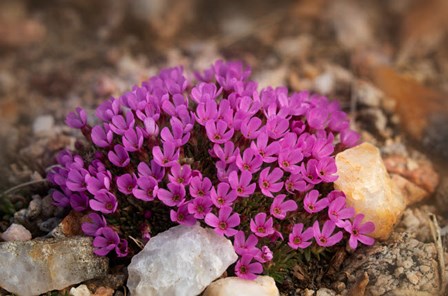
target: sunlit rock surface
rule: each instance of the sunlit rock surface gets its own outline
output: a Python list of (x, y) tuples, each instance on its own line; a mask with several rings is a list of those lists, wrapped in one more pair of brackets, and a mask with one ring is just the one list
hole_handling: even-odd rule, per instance
[(348, 206), (354, 207), (357, 213), (361, 213), (365, 214), (365, 221), (370, 221), (374, 222), (376, 227), (375, 232), (370, 235), (376, 239), (385, 240), (390, 236), (394, 226), (403, 212), (406, 204), (404, 199), (401, 193), (391, 180), (390, 176), (387, 172), (379, 151), (376, 147), (368, 143), (364, 143), (360, 145), (346, 150), (340, 153), (336, 157), (336, 163), (339, 177), (335, 183), (335, 189), (343, 191), (347, 197), (347, 202)]
[(105, 275), (108, 269), (108, 259), (105, 257), (99, 257), (93, 254), (92, 239), (85, 237), (72, 237), (72, 238), (37, 240), (33, 240), (25, 242), (21, 242), (17, 241), (0, 243), (0, 286), (10, 292), (21, 296), (38, 295), (53, 290), (60, 290), (74, 284)]
[(133, 257), (131, 263), (128, 267), (129, 277), (127, 284), (132, 296), (170, 295), (175, 296), (198, 295), (214, 280), (220, 276), (229, 266), (237, 260), (237, 256), (230, 241), (224, 237), (218, 235), (212, 230), (196, 226), (177, 226), (157, 235), (151, 239), (140, 253)]
[(249, 280), (244, 280), (237, 277), (229, 277), (217, 280), (210, 285), (204, 292), (204, 296), (251, 296), (255, 295), (260, 296), (279, 296), (279, 291), (277, 287), (273, 278), (268, 276), (258, 276), (256, 280), (253, 281)]

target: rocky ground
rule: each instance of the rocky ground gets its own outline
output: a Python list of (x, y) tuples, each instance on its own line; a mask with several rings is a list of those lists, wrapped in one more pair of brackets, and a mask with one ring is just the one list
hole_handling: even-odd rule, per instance
[[(444, 293), (447, 281), (445, 262), (448, 262), (448, 176), (446, 170), (448, 162), (448, 104), (446, 98), (448, 91), (447, 1), (441, 0), (356, 1), (352, 0), (329, 1), (325, 0), (239, 1), (216, 1), (194, 0), (178, 1), (146, 0), (128, 1), (46, 0), (40, 1), (4, 0), (0, 5), (0, 232), (4, 232), (12, 223), (23, 225), (34, 238), (52, 235), (75, 234), (80, 231), (75, 217), (69, 216), (61, 223), (67, 213), (52, 206), (45, 177), (58, 149), (73, 145), (78, 135), (63, 125), (64, 116), (78, 105), (92, 110), (104, 99), (121, 93), (164, 67), (181, 64), (190, 69), (202, 69), (219, 58), (244, 60), (251, 65), (260, 87), (286, 85), (293, 91), (309, 89), (339, 100), (345, 110), (349, 112), (364, 140), (377, 145), (380, 149), (387, 169), (409, 203), (390, 240), (351, 254), (341, 249), (325, 267), (296, 267), (279, 287), (282, 295), (435, 295)], [(96, 295), (126, 295), (124, 267), (119, 264), (99, 280), (88, 280), (85, 284)], [(3, 239), (7, 241), (6, 235), (30, 235), (20, 227), (13, 233), (3, 233)]]

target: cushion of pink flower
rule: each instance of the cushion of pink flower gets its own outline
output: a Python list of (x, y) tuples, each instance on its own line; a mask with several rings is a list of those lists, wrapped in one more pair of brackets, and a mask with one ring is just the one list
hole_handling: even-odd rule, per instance
[[(363, 215), (346, 206), (344, 192), (332, 190), (332, 184), (337, 178), (334, 154), (357, 144), (360, 136), (350, 128), (348, 118), (337, 102), (305, 91), (289, 94), (286, 87), (268, 87), (258, 91), (256, 82), (250, 80), (251, 69), (240, 62), (226, 62), (220, 60), (203, 72), (195, 74), (195, 79), (188, 80), (180, 67), (166, 69), (118, 98), (110, 98), (96, 109), (96, 125), (88, 125), (86, 110), (78, 108), (67, 116), (66, 123), (73, 128), (80, 129), (86, 138), (82, 151), (61, 151), (57, 158), (59, 165), (48, 174), (48, 179), (58, 188), (53, 193), (54, 204), (87, 214), (88, 220), (81, 226), (84, 233), (94, 238), (95, 253), (103, 257), (113, 251), (120, 257), (127, 256), (129, 248), (126, 231), (115, 220), (121, 209), (140, 204), (135, 210), (144, 220), (151, 215), (151, 204), (158, 203), (170, 209), (170, 220), (176, 223), (190, 225), (200, 222), (213, 228), (217, 234), (230, 238), (240, 258), (235, 266), (235, 273), (241, 278), (252, 279), (263, 272), (263, 265), (275, 260), (277, 246), (288, 245), (292, 251), (299, 252), (313, 245), (317, 247), (329, 247), (347, 240), (350, 248), (356, 249), (359, 242), (371, 246), (375, 241), (367, 235), (375, 230), (372, 222), (362, 223)], [(137, 225), (142, 241), (147, 242), (151, 237), (150, 228)]]

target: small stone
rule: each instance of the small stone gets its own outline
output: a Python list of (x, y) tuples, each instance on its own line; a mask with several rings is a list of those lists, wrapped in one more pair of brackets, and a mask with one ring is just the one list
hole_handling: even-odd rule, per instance
[(93, 295), (94, 296), (112, 296), (114, 294), (114, 290), (112, 288), (106, 287), (98, 287)]
[(406, 277), (413, 285), (417, 285), (419, 281), (419, 279), (418, 275), (414, 272), (408, 272), (406, 273)]
[(39, 225), (38, 226), (41, 231), (49, 233), (50, 232), (57, 227), (60, 222), (60, 218), (54, 217), (37, 224)]
[(336, 296), (336, 292), (330, 289), (324, 288), (320, 288), (318, 291), (317, 289), (316, 296)]
[(395, 174), (391, 174), (392, 181), (395, 183), (400, 190), (402, 194), (405, 199), (407, 205), (411, 205), (415, 203), (419, 202), (426, 198), (430, 196), (429, 192), (416, 185), (405, 178), (399, 175)]
[(196, 295), (202, 292), (210, 283), (221, 275), (238, 258), (230, 241), (224, 237), (217, 234), (211, 229), (205, 229), (198, 225), (192, 226), (177, 226), (157, 235), (150, 240), (142, 251), (133, 257), (128, 269), (129, 276), (127, 285), (132, 295), (138, 296), (167, 295), (179, 296), (184, 295)]
[(53, 216), (55, 212), (56, 207), (53, 204), (53, 200), (51, 196), (49, 194), (42, 199), (42, 209), (41, 207), (43, 217), (45, 217), (45, 218)]
[(315, 295), (315, 291), (314, 291), (310, 289), (305, 289), (302, 295), (305, 296), (313, 296)]
[(279, 291), (277, 287), (273, 278), (268, 276), (259, 276), (253, 281), (248, 280), (244, 280), (237, 277), (229, 277), (217, 280), (208, 286), (203, 295), (204, 296), (250, 296), (254, 295), (261, 296), (279, 296)]
[(41, 197), (37, 195), (38, 196), (33, 196), (33, 198), (30, 202), (28, 208), (27, 214), (27, 218), (28, 218), (32, 220), (38, 217), (41, 213), (42, 205), (42, 201)]
[(92, 238), (84, 237), (75, 237), (71, 238), (36, 240), (24, 242), (10, 242), (0, 243), (0, 266), (14, 266), (14, 268), (0, 268), (0, 286), (10, 292), (25, 296), (42, 294), (54, 290), (60, 290), (72, 285), (107, 274), (108, 268), (108, 258), (96, 256), (93, 252)]
[(54, 118), (50, 115), (43, 115), (45, 116), (40, 116), (35, 119), (33, 125), (33, 132), (35, 135), (39, 135), (51, 133), (53, 129), (54, 125)]
[(382, 91), (378, 89), (368, 82), (361, 80), (357, 80), (354, 85), (354, 91), (353, 95), (355, 96), (356, 101), (363, 105), (370, 107), (380, 107), (381, 102), (384, 95)]
[(30, 232), (23, 226), (22, 225), (13, 223), (9, 227), (5, 232), (1, 234), (1, 238), (5, 241), (27, 241), (32, 239), (32, 236)]
[(90, 296), (92, 295), (90, 291), (87, 286), (83, 284), (75, 288), (76, 287), (71, 288), (69, 293), (70, 293), (71, 296)]
[(405, 201), (399, 190), (394, 184), (388, 174), (380, 155), (379, 149), (369, 143), (364, 143), (360, 145), (346, 150), (336, 155), (336, 164), (338, 171), (339, 178), (334, 183), (335, 189), (343, 191), (347, 197), (347, 205), (354, 208), (356, 212), (365, 214), (365, 221), (374, 221), (376, 228), (371, 236), (382, 241), (389, 237), (394, 227), (405, 208)]
[(428, 266), (423, 265), (419, 267), (420, 271), (423, 273), (427, 273), (432, 269)]
[(316, 90), (324, 95), (326, 95), (332, 93), (334, 89), (335, 84), (335, 80), (333, 75), (329, 72), (326, 72), (322, 74), (318, 76), (317, 76), (314, 82), (314, 86)]

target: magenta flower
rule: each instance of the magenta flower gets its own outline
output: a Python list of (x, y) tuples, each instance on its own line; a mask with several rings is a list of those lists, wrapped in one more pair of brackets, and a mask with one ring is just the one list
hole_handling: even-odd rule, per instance
[(284, 201), (287, 195), (281, 194), (276, 197), (275, 197), (273, 202), (271, 205), (270, 210), (270, 214), (278, 219), (283, 220), (286, 216), (288, 212), (296, 211), (298, 207), (296, 202), (294, 200), (290, 200)]
[(234, 133), (234, 129), (233, 128), (229, 128), (227, 123), (226, 122), (222, 120), (218, 120), (217, 122), (210, 120), (205, 124), (207, 135), (211, 142), (218, 144), (222, 144), (228, 142), (232, 137)]
[(360, 138), (360, 135), (356, 132), (352, 130), (349, 128), (342, 130), (340, 134), (341, 143), (346, 147), (348, 148), (356, 146), (359, 142)]
[(118, 144), (114, 146), (114, 150), (108, 152), (108, 158), (113, 165), (120, 167), (126, 167), (130, 162), (130, 160), (128, 152), (126, 151), (122, 145)]
[(87, 217), (87, 221), (82, 223), (81, 227), (84, 233), (85, 234), (91, 236), (95, 236), (100, 228), (104, 227), (108, 224), (107, 223), (105, 219), (102, 215), (95, 213), (90, 213)]
[(201, 177), (193, 177), (191, 180), (189, 190), (191, 196), (199, 198), (206, 197), (208, 198), (210, 196), (210, 192), (212, 188), (212, 184), (209, 178), (206, 177), (202, 179)]
[(283, 172), (282, 170), (278, 168), (274, 168), (272, 172), (270, 173), (269, 174), (270, 168), (271, 167), (266, 167), (268, 168), (263, 169), (260, 174), (258, 183), (262, 193), (266, 196), (271, 197), (273, 197), (272, 191), (273, 192), (275, 193), (280, 191), (283, 187), (283, 182), (278, 182), (283, 176)]
[(121, 136), (128, 130), (134, 127), (135, 123), (135, 119), (132, 112), (130, 111), (125, 114), (125, 116), (121, 115), (117, 115), (113, 116), (110, 125), (111, 130), (116, 134)]
[(330, 183), (336, 181), (338, 177), (338, 176), (334, 175), (337, 171), (336, 163), (335, 162), (334, 158), (330, 157), (325, 157), (318, 162), (315, 168), (318, 175), (321, 180), (326, 183)]
[(148, 117), (143, 120), (144, 127), (143, 132), (143, 133), (146, 138), (155, 137), (159, 134), (159, 126), (157, 125), (155, 120), (151, 117)]
[(271, 163), (277, 160), (276, 154), (277, 155), (280, 151), (280, 146), (278, 142), (277, 141), (273, 142), (268, 145), (268, 142), (269, 138), (267, 134), (268, 133), (262, 132), (258, 135), (256, 142), (252, 142), (250, 147), (259, 155), (262, 157), (263, 162), (267, 163)]
[(217, 191), (213, 186), (210, 192), (210, 198), (213, 203), (217, 208), (221, 208), (224, 206), (231, 206), (233, 203), (237, 198), (237, 194), (235, 190), (231, 189), (230, 185), (229, 184), (225, 182), (220, 182), (217, 187)]
[(193, 226), (196, 222), (196, 220), (193, 215), (188, 212), (188, 205), (184, 203), (185, 204), (179, 205), (179, 206), (177, 210), (171, 210), (170, 213), (170, 217), (171, 221), (176, 222), (182, 225)]
[(294, 193), (295, 191), (302, 192), (306, 191), (307, 189), (307, 185), (305, 181), (303, 179), (301, 175), (302, 174), (291, 174), (285, 182), (285, 189), (290, 193)]
[(371, 221), (361, 224), (361, 223), (364, 218), (364, 214), (357, 214), (353, 220), (353, 223), (347, 222), (344, 228), (350, 234), (349, 243), (350, 248), (356, 249), (358, 245), (358, 241), (366, 245), (370, 246), (374, 244), (375, 240), (371, 237), (366, 235), (375, 231), (375, 227), (374, 223), (370, 222)]
[(211, 210), (212, 202), (207, 198), (195, 198), (189, 202), (188, 205), (188, 213), (193, 214), (194, 218), (199, 219), (204, 219), (204, 218)]
[(84, 128), (87, 124), (87, 115), (84, 109), (79, 107), (77, 107), (75, 112), (70, 112), (67, 116), (65, 122), (67, 125), (71, 127), (76, 129), (80, 129)]
[(118, 177), (116, 182), (117, 184), (118, 190), (122, 193), (128, 195), (132, 193), (134, 189), (137, 185), (137, 179), (135, 175), (136, 174), (125, 174)]
[(185, 199), (186, 193), (185, 188), (183, 185), (179, 185), (174, 183), (169, 183), (167, 184), (168, 190), (161, 188), (158, 189), (157, 194), (158, 199), (162, 201), (165, 205), (172, 207), (175, 206), (179, 206)]
[(345, 202), (346, 198), (344, 196), (340, 196), (331, 202), (328, 209), (328, 217), (339, 227), (343, 228), (346, 222), (345, 219), (348, 219), (353, 217), (355, 213), (354, 209), (352, 207), (346, 208), (346, 204)]
[(214, 100), (210, 100), (203, 103), (198, 104), (197, 108), (196, 109), (196, 120), (200, 125), (205, 126), (208, 121), (212, 120), (216, 120), (218, 112), (217, 108), (217, 104)]
[(258, 213), (255, 217), (255, 218), (250, 220), (250, 228), (251, 230), (256, 236), (261, 237), (265, 237), (270, 235), (274, 233), (273, 222), (273, 220), (271, 216), (270, 218), (266, 220), (267, 216), (266, 213), (261, 212), (263, 213)]
[(214, 228), (215, 232), (221, 235), (224, 235), (228, 237), (234, 236), (238, 231), (233, 228), (240, 224), (240, 218), (238, 213), (232, 213), (232, 208), (225, 206), (219, 209), (218, 217), (212, 213), (209, 213), (206, 215), (204, 220), (206, 224)]
[(276, 117), (272, 117), (267, 120), (266, 129), (267, 133), (269, 137), (275, 140), (278, 139), (284, 135), (287, 131), (289, 127), (289, 122), (287, 119), (279, 117), (280, 116), (274, 116)]
[(179, 155), (179, 151), (173, 143), (169, 142), (165, 142), (164, 144), (163, 142), (163, 154), (160, 147), (158, 146), (154, 146), (152, 150), (152, 155), (153, 153), (154, 160), (159, 166), (166, 167), (170, 167), (174, 165), (174, 164), (178, 162)]
[(264, 263), (272, 261), (273, 257), (273, 253), (269, 248), (269, 247), (265, 245), (257, 253), (254, 258), (259, 262), (262, 263)]
[(62, 193), (59, 191), (56, 190), (52, 192), (53, 205), (61, 207), (66, 207), (70, 205), (70, 201), (69, 197), (66, 196), (66, 194)]
[(238, 175), (236, 171), (232, 171), (229, 175), (229, 183), (233, 190), (234, 189), (239, 197), (247, 197), (254, 193), (256, 187), (256, 183), (250, 183), (252, 180), (252, 174), (245, 170), (243, 171), (242, 171), (239, 179), (238, 180)]
[(150, 176), (154, 178), (159, 182), (161, 182), (162, 181), (165, 174), (165, 168), (159, 165), (153, 160), (151, 160), (150, 163), (151, 166), (148, 166), (148, 164), (144, 162), (140, 162), (137, 168), (140, 178), (142, 176)]
[(317, 130), (324, 130), (328, 122), (328, 118), (329, 114), (327, 110), (323, 108), (314, 108), (310, 110), (309, 110), (306, 115), (307, 121), (310, 127)]
[(314, 234), (313, 229), (311, 227), (303, 231), (304, 227), (305, 226), (301, 223), (297, 224), (295, 224), (292, 231), (289, 236), (289, 240), (288, 245), (295, 250), (299, 248), (301, 249), (305, 249), (306, 248), (312, 244), (310, 241)]
[(87, 210), (89, 207), (89, 197), (85, 194), (82, 192), (78, 192), (80, 193), (75, 193), (71, 195), (70, 196), (70, 205), (75, 211), (80, 212)]
[(120, 241), (120, 239), (117, 233), (111, 228), (106, 226), (99, 229), (95, 235), (95, 237), (93, 241), (93, 245), (95, 248), (94, 253), (99, 256), (106, 256), (109, 252), (113, 250), (119, 245)]
[(245, 235), (243, 231), (238, 231), (234, 238), (234, 247), (235, 251), (238, 255), (242, 256), (246, 254), (250, 254), (254, 257), (259, 251), (259, 249), (255, 246), (258, 244), (258, 240), (256, 236), (252, 234), (250, 234), (246, 241)]
[(239, 154), (239, 148), (234, 149), (236, 148), (233, 142), (229, 141), (224, 144), (224, 149), (219, 145), (215, 144), (213, 148), (213, 151), (218, 158), (225, 163), (228, 164), (235, 162), (237, 154), (238, 156)]
[(241, 134), (247, 139), (253, 139), (257, 138), (260, 133), (263, 130), (262, 125), (262, 121), (260, 118), (256, 117), (248, 117), (242, 121), (240, 131), (241, 129)]
[(142, 130), (139, 126), (134, 129), (130, 129), (124, 132), (122, 139), (123, 145), (125, 150), (132, 152), (139, 151), (141, 148), (143, 144), (144, 139)]
[(94, 126), (91, 132), (91, 138), (94, 144), (99, 147), (104, 148), (108, 147), (112, 144), (113, 138), (113, 133), (107, 123), (103, 123), (103, 125), (100, 125)]
[(256, 279), (257, 275), (262, 273), (263, 269), (262, 265), (258, 262), (254, 262), (252, 263), (253, 256), (251, 255), (246, 254), (241, 257), (237, 262), (235, 266), (235, 272), (239, 278), (245, 279), (248, 280), (252, 280)]
[(104, 190), (100, 190), (94, 197), (94, 198), (89, 201), (90, 208), (95, 211), (97, 211), (105, 214), (109, 214), (113, 213), (117, 210), (118, 204), (116, 197), (111, 193), (108, 191)]
[(311, 191), (307, 193), (303, 201), (304, 209), (310, 214), (319, 212), (325, 208), (329, 205), (329, 202), (327, 198), (323, 198), (319, 200), (318, 201), (319, 191), (315, 190), (311, 190)]
[(191, 167), (188, 165), (181, 165), (177, 163), (175, 163), (170, 169), (170, 173), (168, 176), (168, 178), (171, 183), (175, 183), (181, 185), (187, 186), (190, 182), (191, 178), (191, 172), (192, 174)]
[(152, 176), (148, 176), (142, 175), (144, 176), (139, 177), (137, 181), (138, 188), (134, 188), (132, 191), (133, 195), (138, 199), (145, 201), (153, 201), (157, 195), (158, 189), (158, 184), (156, 178), (155, 180)]
[(317, 159), (322, 159), (330, 156), (334, 151), (334, 146), (333, 144), (334, 138), (333, 134), (329, 133), (328, 138), (326, 137), (321, 138), (317, 138), (311, 151), (313, 157)]
[(79, 165), (72, 164), (69, 169), (66, 181), (66, 187), (72, 191), (81, 192), (86, 190), (87, 189), (87, 185), (85, 179), (85, 178), (88, 174), (88, 171), (83, 168), (78, 166)]
[(163, 142), (167, 142), (174, 143), (176, 148), (180, 147), (184, 145), (188, 142), (190, 135), (190, 133), (184, 133), (182, 122), (178, 119), (174, 117), (172, 117), (170, 121), (171, 123), (171, 129), (167, 127), (164, 127), (161, 132), (160, 135), (163, 141)]
[(241, 157), (239, 153), (236, 158), (236, 164), (241, 171), (247, 171), (251, 173), (252, 174), (257, 172), (260, 168), (263, 163), (262, 158), (258, 155), (252, 150), (252, 149), (249, 148), (245, 149), (243, 153), (243, 157)]
[(298, 163), (302, 161), (303, 157), (302, 153), (299, 151), (295, 149), (289, 149), (285, 151), (280, 153), (279, 152), (278, 161), (279, 165), (284, 171), (289, 172), (292, 174), (296, 174), (300, 172), (300, 168), (298, 164)]
[(210, 100), (214, 100), (221, 93), (222, 89), (220, 87), (219, 91), (214, 83), (209, 83), (201, 82), (196, 86), (192, 88), (191, 92), (191, 96), (196, 103), (204, 103)]
[(321, 231), (319, 226), (319, 222), (315, 221), (313, 225), (313, 232), (316, 243), (320, 246), (325, 247), (329, 247), (334, 245), (340, 241), (341, 241), (343, 235), (341, 231), (339, 231), (333, 235), (332, 234), (335, 229), (335, 224), (332, 220), (327, 220), (324, 224)]

